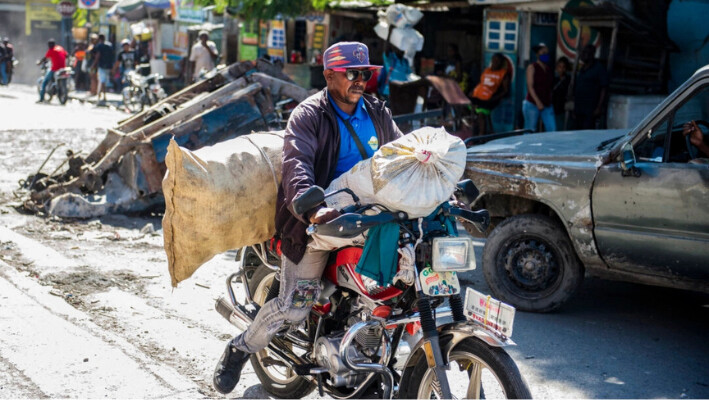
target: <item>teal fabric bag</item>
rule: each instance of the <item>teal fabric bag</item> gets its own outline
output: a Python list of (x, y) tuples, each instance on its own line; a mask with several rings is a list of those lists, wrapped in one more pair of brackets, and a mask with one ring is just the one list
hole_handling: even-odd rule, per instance
[(362, 255), (356, 267), (355, 271), (376, 281), (380, 286), (384, 287), (391, 283), (397, 271), (398, 259), (398, 246), (399, 232), (400, 228), (398, 223), (386, 223), (369, 229)]

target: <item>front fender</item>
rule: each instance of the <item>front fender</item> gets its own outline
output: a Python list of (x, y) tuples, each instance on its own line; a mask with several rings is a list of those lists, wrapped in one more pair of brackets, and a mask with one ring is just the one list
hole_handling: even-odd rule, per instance
[[(443, 325), (438, 328), (440, 345), (441, 345), (443, 361), (448, 364), (449, 355), (453, 348), (459, 343), (465, 339), (472, 337), (476, 338), (493, 347), (503, 347), (517, 345), (509, 338), (502, 339), (480, 325), (479, 324), (467, 321), (465, 322), (455, 322)], [(421, 338), (416, 344), (411, 351), (409, 357), (405, 363), (404, 370), (411, 368), (416, 365), (420, 357), (424, 355), (422, 347), (425, 339)]]

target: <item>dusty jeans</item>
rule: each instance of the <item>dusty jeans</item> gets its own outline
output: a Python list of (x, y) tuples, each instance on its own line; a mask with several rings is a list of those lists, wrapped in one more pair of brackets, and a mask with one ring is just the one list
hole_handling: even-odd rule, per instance
[(255, 353), (265, 348), (286, 321), (297, 324), (303, 321), (309, 314), (313, 304), (318, 299), (321, 288), (320, 279), (327, 262), (329, 251), (313, 249), (309, 244), (300, 263), (296, 264), (284, 257), (282, 261), (280, 272), (280, 289), (278, 298), (268, 301), (259, 311), (254, 321), (247, 330), (233, 339), (233, 343), (238, 349), (250, 353)]

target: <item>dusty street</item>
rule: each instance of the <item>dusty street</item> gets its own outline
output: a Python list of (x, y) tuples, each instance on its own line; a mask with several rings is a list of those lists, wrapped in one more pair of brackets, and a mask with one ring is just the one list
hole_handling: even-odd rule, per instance
[[(34, 104), (37, 90), (27, 86), (0, 87), (0, 192), (0, 398), (139, 398), (172, 397), (189, 398), (220, 397), (211, 387), (212, 370), (227, 341), (237, 331), (214, 311), (214, 300), (223, 294), (225, 277), (236, 267), (233, 252), (217, 256), (176, 289), (171, 289), (163, 243), (160, 215), (109, 216), (90, 220), (63, 220), (19, 213), (16, 209), (18, 181), (35, 172), (53, 148), (63, 143), (42, 170), (49, 173), (59, 165), (67, 149), (91, 151), (104, 136), (106, 128), (129, 115), (122, 112), (71, 101), (66, 106)], [(709, 295), (588, 279), (579, 294), (557, 314), (517, 314), (513, 338), (519, 345), (509, 349), (537, 398), (709, 398)], [(268, 398), (248, 365), (232, 397)], [(464, 277), (464, 283), (487, 292), (480, 268)]]

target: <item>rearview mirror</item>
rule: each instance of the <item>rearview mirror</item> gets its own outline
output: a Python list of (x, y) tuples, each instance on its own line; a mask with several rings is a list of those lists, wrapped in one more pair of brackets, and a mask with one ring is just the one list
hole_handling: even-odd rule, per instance
[(307, 190), (299, 196), (293, 200), (293, 209), (297, 214), (302, 215), (307, 212), (311, 210), (320, 204), (324, 202), (325, 197), (325, 193), (323, 189), (318, 186), (313, 185)]
[(456, 192), (456, 197), (467, 205), (470, 205), (480, 194), (479, 190), (473, 182), (469, 179), (465, 179), (457, 183)]
[(640, 170), (635, 166), (636, 160), (633, 148), (630, 143), (625, 143), (621, 149), (621, 164), (622, 176), (631, 176), (640, 177)]

